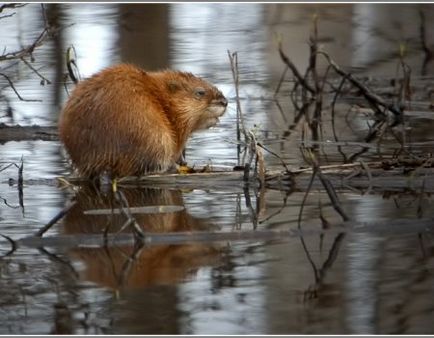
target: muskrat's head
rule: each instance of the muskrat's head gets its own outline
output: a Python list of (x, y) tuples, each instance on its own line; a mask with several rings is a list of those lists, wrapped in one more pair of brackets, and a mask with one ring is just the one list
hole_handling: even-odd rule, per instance
[(215, 86), (204, 80), (189, 73), (181, 72), (170, 72), (168, 78), (167, 85), (171, 98), (172, 103), (176, 108), (176, 113), (185, 126), (192, 131), (209, 128), (217, 124), (220, 118), (225, 112), (228, 102), (224, 96)]

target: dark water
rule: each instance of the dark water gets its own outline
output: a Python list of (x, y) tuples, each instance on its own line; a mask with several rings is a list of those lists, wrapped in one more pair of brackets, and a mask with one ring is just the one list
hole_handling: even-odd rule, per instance
[[(345, 234), (333, 230), (320, 236), (321, 216), (333, 226), (341, 223), (324, 192), (312, 192), (304, 208), (302, 223), (309, 235), (278, 240), (233, 241), (171, 245), (151, 245), (140, 248), (117, 246), (107, 248), (82, 246), (72, 248), (50, 247), (38, 249), (22, 247), (0, 260), (0, 334), (45, 334), (49, 333), (100, 334), (277, 334), (322, 333), (332, 334), (433, 333), (434, 242), (431, 231), (394, 226), (397, 219), (433, 218), (433, 202), (430, 194), (364, 194), (346, 190), (339, 194), (343, 207), (355, 224), (362, 222), (387, 224), (385, 229), (372, 228)], [(301, 161), (299, 150), (300, 132), (284, 143), (276, 142), (294, 116), (286, 97), (281, 98), (286, 116), (280, 113), (272, 97), (284, 67), (277, 52), (277, 35), (281, 36), (284, 48), (301, 70), (307, 66), (308, 39), (314, 13), (319, 14), (319, 42), (339, 64), (363, 76), (376, 76), (386, 81), (396, 76), (400, 43), (406, 43), (408, 51), (406, 58), (415, 78), (429, 90), (433, 88), (433, 65), (428, 63), (422, 77), (424, 55), (420, 44), (420, 10), (425, 16), (428, 47), (433, 48), (434, 7), (430, 5), (331, 4), (327, 5), (237, 4), (190, 4), (169, 5), (67, 4), (47, 6), (48, 16), (62, 27), (55, 39), (47, 41), (34, 51), (32, 66), (53, 83), (41, 86), (41, 79), (23, 63), (1, 62), (0, 71), (8, 74), (23, 97), (43, 102), (21, 102), (5, 82), (1, 82), (1, 123), (52, 125), (56, 123), (60, 108), (67, 96), (62, 82), (64, 69), (59, 67), (66, 48), (72, 44), (76, 48), (81, 76), (86, 77), (109, 65), (120, 61), (133, 62), (147, 68), (177, 68), (203, 76), (218, 86), (230, 100), (229, 109), (219, 125), (192, 138), (187, 149), (189, 164), (236, 165), (235, 94), (227, 51), (238, 51), (240, 72), (240, 94), (248, 128), (257, 126), (259, 137), (291, 165), (299, 165)], [(6, 142), (0, 146), (0, 165), (24, 162), (24, 180), (39, 179), (41, 184), (24, 184), (22, 205), (17, 187), (8, 185), (8, 179), (17, 177), (17, 167), (12, 167), (0, 172), (0, 233), (15, 240), (34, 233), (75, 196), (77, 203), (64, 219), (49, 231), (48, 236), (101, 233), (107, 228), (116, 232), (125, 223), (121, 216), (84, 215), (83, 210), (110, 208), (110, 196), (98, 194), (90, 189), (73, 190), (43, 183), (42, 179), (51, 179), (71, 173), (60, 144), (54, 141)], [(137, 214), (141, 227), (151, 231), (188, 231), (281, 230), (296, 229), (303, 192), (286, 193), (269, 189), (256, 199), (254, 192), (233, 187), (224, 189), (167, 190), (151, 188), (122, 190), (130, 206), (161, 205), (178, 205), (186, 207), (183, 211), (163, 214)], [(2, 48), (11, 51), (33, 42), (44, 27), (40, 5), (33, 4), (4, 14), (16, 12), (15, 16), (0, 19)], [(429, 142), (418, 146), (420, 152), (432, 152), (432, 112), (414, 106), (409, 124), (415, 142)], [(354, 140), (353, 132), (343, 123), (339, 132), (344, 140)], [(366, 120), (355, 117), (351, 123), (359, 130), (366, 130)], [(265, 154), (269, 169), (280, 169), (277, 159)], [(1, 253), (7, 254), (10, 246), (2, 240)], [(336, 156), (336, 149), (329, 147), (330, 157)], [(391, 151), (400, 146), (389, 142)], [(433, 98), (420, 99), (429, 105)]]

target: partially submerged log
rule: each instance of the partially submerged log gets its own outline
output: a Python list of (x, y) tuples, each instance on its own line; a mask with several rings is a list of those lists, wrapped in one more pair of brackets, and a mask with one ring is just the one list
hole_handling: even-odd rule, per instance
[[(410, 170), (404, 167), (387, 170), (380, 168), (366, 170), (361, 167), (357, 167), (340, 169), (339, 168), (322, 170), (323, 175), (329, 180), (334, 189), (341, 191), (368, 190), (375, 192), (403, 192), (416, 191), (428, 193), (434, 192), (434, 168), (421, 168)], [(266, 186), (270, 189), (284, 190), (305, 191), (309, 185), (311, 180), (312, 170), (307, 170), (302, 172), (284, 173), (270, 173), (267, 175)], [(317, 176), (312, 183), (312, 189), (318, 190), (322, 190), (324, 187)], [(287, 184), (291, 178), (292, 184)]]
[[(396, 163), (385, 161), (360, 164), (359, 163), (324, 166), (320, 167), (322, 173), (331, 183), (335, 190), (371, 190), (379, 192), (390, 191), (422, 191), (427, 193), (434, 192), (434, 168), (420, 166), (420, 163)], [(243, 180), (244, 175), (243, 171), (234, 171), (229, 168), (217, 168), (211, 172), (187, 174), (157, 174), (140, 177), (127, 177), (120, 180), (118, 186), (154, 186), (162, 188), (180, 188), (221, 189), (242, 190), (248, 187), (260, 188), (259, 180), (251, 175), (248, 181)], [(305, 191), (309, 185), (313, 171), (312, 167), (302, 169), (294, 169), (289, 172), (278, 170), (270, 170), (266, 172), (265, 188), (270, 189), (288, 191)], [(313, 181), (312, 188), (318, 190), (325, 189), (317, 176)]]
[(0, 143), (5, 143), (9, 141), (39, 140), (58, 140), (58, 134), (57, 127), (49, 126), (40, 126), (36, 125), (28, 126), (21, 126), (19, 125), (9, 126), (3, 123), (0, 123)]
[[(396, 163), (384, 161), (383, 162), (359, 163), (323, 166), (320, 167), (322, 173), (331, 183), (334, 189), (341, 191), (368, 190), (375, 192), (414, 192), (421, 191), (428, 193), (434, 193), (434, 169), (430, 166), (422, 166), (417, 163)], [(247, 188), (260, 188), (260, 182), (251, 174), (248, 181), (244, 181), (244, 171), (234, 170), (230, 167), (213, 167), (210, 171), (185, 174), (176, 174), (172, 173), (154, 174), (138, 177), (125, 177), (118, 180), (117, 186), (125, 188), (152, 187), (174, 189), (180, 188), (189, 189), (206, 189), (236, 191), (241, 192)], [(294, 169), (289, 172), (278, 170), (270, 170), (266, 171), (265, 188), (286, 191), (305, 191), (311, 182), (312, 168)], [(48, 185), (52, 186), (69, 184), (78, 186), (82, 184), (88, 184), (89, 180), (77, 177), (67, 177), (56, 179), (25, 180), (24, 185)], [(319, 190), (325, 189), (317, 176), (312, 184), (312, 189)], [(6, 183), (13, 185), (18, 183), (18, 179), (10, 178)]]

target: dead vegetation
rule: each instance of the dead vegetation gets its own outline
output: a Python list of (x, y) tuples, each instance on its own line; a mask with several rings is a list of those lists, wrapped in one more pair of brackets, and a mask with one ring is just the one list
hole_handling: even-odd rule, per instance
[[(404, 130), (406, 121), (406, 111), (410, 108), (414, 93), (412, 89), (412, 71), (405, 61), (405, 46), (400, 46), (400, 57), (391, 95), (382, 95), (370, 86), (368, 81), (358, 78), (338, 65), (326, 51), (322, 50), (318, 43), (318, 18), (314, 17), (310, 41), (308, 68), (302, 72), (296, 67), (279, 40), (277, 50), (285, 67), (274, 96), (277, 105), (282, 97), (290, 99), (295, 112), (292, 122), (282, 135), (282, 139), (288, 139), (301, 130), (300, 150), (305, 161), (305, 167), (292, 169), (278, 154), (262, 144), (253, 129), (249, 130), (244, 122), (241, 99), (239, 95), (240, 77), (238, 70), (238, 54), (227, 51), (234, 83), (237, 120), (236, 132), (237, 166), (220, 169), (213, 167), (199, 169), (187, 175), (169, 174), (122, 178), (104, 185), (114, 196), (111, 208), (123, 217), (122, 230), (129, 229), (129, 235), (111, 233), (108, 225), (101, 234), (85, 239), (81, 236), (68, 237), (52, 244), (92, 242), (97, 245), (116, 244), (133, 241), (138, 246), (151, 243), (162, 243), (169, 244), (191, 241), (208, 241), (261, 239), (272, 239), (298, 235), (303, 243), (303, 237), (307, 233), (302, 231), (304, 205), (311, 191), (325, 191), (332, 206), (342, 219), (342, 223), (334, 226), (337, 236), (329, 258), (320, 269), (314, 267), (316, 282), (320, 283), (327, 269), (332, 265), (344, 233), (354, 230), (355, 225), (339, 201), (339, 192), (350, 191), (359, 193), (398, 194), (419, 193), (430, 194), (434, 192), (434, 173), (431, 156), (410, 152)], [(145, 233), (131, 210), (129, 201), (124, 196), (123, 189), (135, 188), (145, 186), (169, 188), (237, 189), (243, 193), (254, 231), (223, 233), (210, 232), (194, 233), (185, 232), (158, 234)], [(275, 189), (288, 193), (304, 191), (304, 197), (300, 204), (297, 231), (255, 231), (256, 227), (262, 220), (266, 189)], [(337, 104), (348, 97), (357, 98), (355, 105), (368, 109), (369, 129), (360, 141), (352, 143), (339, 137), (336, 126), (337, 120)], [(49, 244), (50, 239), (39, 238), (76, 206), (73, 200), (31, 238), (20, 241), (20, 245), (40, 246)], [(374, 162), (364, 160), (363, 155), (374, 149), (380, 148), (387, 135), (393, 138), (399, 147), (395, 154)], [(342, 157), (342, 163), (326, 164), (324, 129), (329, 127), (332, 132), (333, 140), (332, 145), (336, 146)], [(47, 37), (50, 30), (46, 27), (39, 38), (31, 46), (15, 52), (4, 54), (6, 58), (18, 58), (23, 62)], [(282, 170), (268, 170), (264, 158), (264, 151), (279, 159)], [(29, 134), (39, 138), (56, 139), (56, 131), (40, 131), (36, 129)], [(80, 78), (73, 75), (77, 65), (69, 50), (68, 67), (73, 83)], [(77, 178), (63, 179), (61, 185), (70, 187), (89, 183)], [(292, 86), (287, 90), (283, 84), (289, 76)], [(427, 220), (420, 220), (420, 229), (426, 229)], [(345, 152), (343, 147), (349, 143), (353, 152)], [(429, 48), (425, 46), (427, 61), (431, 56)], [(18, 243), (12, 242), (12, 251), (16, 249)], [(319, 62), (327, 64), (324, 69), (319, 67)], [(10, 183), (20, 186), (19, 179)], [(325, 125), (326, 120), (331, 122), (330, 126)], [(326, 224), (328, 220), (322, 219), (321, 223)]]

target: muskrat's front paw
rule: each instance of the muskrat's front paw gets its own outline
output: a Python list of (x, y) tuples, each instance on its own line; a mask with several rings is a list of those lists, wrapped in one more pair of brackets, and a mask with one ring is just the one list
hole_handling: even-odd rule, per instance
[(177, 173), (180, 174), (189, 174), (197, 172), (193, 168), (186, 165), (177, 165), (176, 168)]

